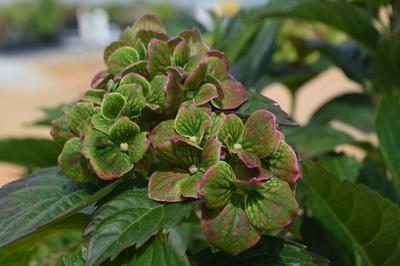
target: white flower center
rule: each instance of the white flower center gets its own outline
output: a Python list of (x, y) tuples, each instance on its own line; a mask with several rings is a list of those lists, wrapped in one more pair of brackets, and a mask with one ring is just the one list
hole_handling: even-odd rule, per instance
[(238, 150), (242, 149), (242, 145), (238, 143), (235, 143), (233, 146), (234, 150)]
[(195, 166), (194, 164), (189, 167), (189, 172), (192, 174), (194, 174), (198, 172), (199, 170), (196, 165)]
[(128, 144), (129, 143), (121, 143), (120, 146), (120, 150), (125, 152), (128, 151), (128, 147), (129, 149)]

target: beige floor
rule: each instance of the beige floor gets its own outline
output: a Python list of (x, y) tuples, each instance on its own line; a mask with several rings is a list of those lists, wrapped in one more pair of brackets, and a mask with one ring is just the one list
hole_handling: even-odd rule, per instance
[[(29, 126), (29, 122), (41, 117), (40, 107), (51, 107), (55, 105), (73, 100), (90, 86), (91, 77), (98, 71), (103, 69), (102, 56), (100, 51), (74, 53), (70, 52), (62, 53), (54, 51), (52, 52), (14, 57), (0, 56), (0, 137), (17, 136), (49, 137), (49, 129)], [(329, 99), (348, 91), (358, 91), (358, 85), (348, 80), (340, 70), (332, 68), (304, 86), (298, 96), (298, 104), (295, 114), (296, 120), (300, 123), (305, 123), (316, 108)], [(277, 101), (284, 110), (288, 110), (290, 105), (289, 96), (285, 88), (278, 84), (274, 84), (264, 90), (263, 94)], [(21, 176), (22, 170), (14, 165), (0, 163), (0, 186)]]

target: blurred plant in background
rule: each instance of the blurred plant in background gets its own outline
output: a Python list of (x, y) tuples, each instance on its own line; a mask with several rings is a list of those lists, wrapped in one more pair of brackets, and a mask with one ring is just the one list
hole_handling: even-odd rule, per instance
[[(400, 230), (397, 225), (400, 221), (400, 164), (400, 96), (399, 92), (400, 76), (400, 5), (398, 1), (382, 0), (327, 1), (319, 0), (297, 0), (273, 1), (262, 7), (219, 13), (215, 11), (210, 13), (214, 25), (210, 30), (189, 16), (179, 17), (172, 9), (164, 16), (159, 14), (167, 23), (167, 28), (173, 32), (180, 28), (196, 25), (204, 32), (211, 47), (224, 51), (233, 75), (251, 90), (260, 91), (270, 84), (279, 83), (285, 85), (292, 97), (291, 118), (296, 110), (296, 96), (305, 84), (332, 66), (341, 68), (348, 78), (359, 84), (360, 92), (341, 95), (327, 102), (316, 111), (306, 125), (285, 127), (286, 141), (295, 147), (303, 158), (304, 177), (299, 186), (297, 197), (303, 209), (302, 215), (283, 234), (289, 234), (291, 238), (304, 244), (313, 251), (329, 259), (333, 265), (395, 265), (400, 256), (399, 248)], [(14, 140), (23, 143), (20, 149), (14, 150), (16, 144), (4, 139), (0, 144), (0, 160), (20, 164), (27, 167), (27, 171), (37, 168), (54, 165), (60, 148), (50, 141), (38, 145), (43, 148), (34, 147), (35, 140)], [(123, 25), (132, 22), (129, 11), (122, 17), (117, 9), (110, 8), (112, 19)], [(342, 145), (348, 145), (361, 152), (361, 158), (338, 151)], [(354, 130), (359, 134), (378, 136), (379, 145), (373, 141), (360, 140), (353, 134)], [(51, 118), (45, 118), (40, 124), (49, 125), (48, 121), (59, 115), (60, 107), (46, 112)], [(28, 157), (26, 150), (36, 151)], [(43, 153), (47, 149), (53, 149), (47, 154)]]

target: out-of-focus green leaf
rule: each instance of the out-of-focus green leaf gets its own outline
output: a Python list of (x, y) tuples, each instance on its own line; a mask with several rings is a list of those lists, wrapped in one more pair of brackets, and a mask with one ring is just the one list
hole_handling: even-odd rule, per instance
[(268, 3), (266, 7), (259, 11), (257, 17), (261, 18), (268, 17), (274, 17), (293, 18), (316, 22), (320, 22), (338, 29), (344, 32), (365, 46), (373, 49), (379, 41), (379, 34), (373, 25), (372, 20), (367, 11), (353, 4), (340, 1), (302, 0), (287, 0), (283, 1), (279, 0), (273, 0)]
[(4, 248), (48, 224), (58, 221), (67, 217), (92, 204), (110, 192), (119, 182), (115, 182), (101, 189), (97, 185), (91, 184), (83, 185), (75, 182), (72, 178), (66, 177), (58, 167), (49, 168), (38, 170), (27, 176), (21, 179), (8, 184), (0, 189), (0, 249)]
[(310, 124), (326, 124), (333, 120), (337, 120), (344, 123), (359, 129), (365, 132), (373, 132), (374, 130), (373, 120), (374, 112), (374, 108), (373, 103), (370, 97), (365, 94), (357, 93), (348, 93), (335, 98), (326, 103), (322, 106), (315, 112), (310, 120)]
[(235, 78), (241, 82), (247, 87), (251, 88), (256, 82), (259, 77), (265, 73), (267, 67), (269, 67), (272, 57), (276, 34), (279, 24), (277, 21), (265, 21), (262, 26), (257, 35), (251, 46), (246, 49), (247, 52), (235, 62), (232, 66), (230, 71), (235, 77)]
[(362, 166), (362, 162), (357, 160), (355, 157), (343, 153), (339, 154), (332, 154), (326, 155), (320, 158), (319, 162), (326, 168), (335, 176), (342, 180), (348, 180), (354, 183), (357, 179), (359, 175)]
[(87, 252), (85, 247), (81, 246), (77, 249), (76, 249), (74, 253), (69, 256), (64, 256), (60, 258), (57, 265), (60, 266), (83, 266), (85, 265), (86, 257)]
[(43, 242), (47, 237), (54, 236), (68, 231), (72, 231), (83, 230), (89, 221), (88, 216), (81, 214), (76, 214), (58, 222), (48, 224), (33, 232), (25, 237), (21, 238), (10, 244), (0, 248), (0, 265), (14, 266), (29, 265), (30, 259), (32, 254), (35, 250), (38, 244)]
[(344, 144), (348, 144), (355, 143), (355, 140), (345, 133), (324, 125), (309, 125), (301, 127), (290, 127), (284, 128), (285, 140), (297, 150), (301, 157), (308, 158), (316, 156), (334, 150), (337, 145)]
[(361, 47), (356, 43), (352, 41), (345, 41), (341, 43), (331, 43), (321, 39), (317, 39), (313, 40), (307, 40), (306, 42), (307, 46), (317, 50), (329, 58), (332, 62), (343, 70), (347, 77), (359, 83), (364, 86), (368, 86), (372, 78), (372, 60), (369, 53)]
[(192, 208), (192, 204), (174, 203), (158, 203), (152, 200), (147, 197), (147, 190), (143, 189), (131, 189), (120, 194), (102, 206), (97, 212), (93, 221), (87, 228), (85, 232), (89, 239), (87, 265), (97, 265), (109, 258), (114, 259), (125, 249), (131, 246), (141, 246), (159, 231), (163, 229), (169, 229), (178, 223), (181, 219), (189, 214)]
[(199, 254), (199, 266), (225, 266), (232, 265), (230, 266), (239, 265), (243, 266), (264, 265), (311, 265), (309, 266), (318, 265), (328, 265), (329, 261), (311, 252), (307, 251), (305, 246), (285, 239), (269, 236), (265, 236), (256, 246), (235, 256), (231, 256), (226, 254), (221, 253), (213, 254), (208, 250)]
[(33, 122), (32, 125), (39, 126), (51, 126), (51, 122), (56, 119), (62, 116), (63, 114), (62, 110), (64, 106), (64, 104), (61, 104), (54, 107), (48, 108), (41, 108), (44, 114), (44, 117)]
[(286, 114), (276, 102), (264, 96), (252, 91), (248, 91), (248, 99), (238, 110), (239, 113), (248, 116), (254, 112), (260, 109), (265, 109), (271, 112), (276, 116), (278, 124), (287, 125), (296, 125), (296, 123), (288, 119)]
[(375, 124), (377, 133), (379, 138), (380, 146), (382, 153), (387, 165), (391, 172), (397, 186), (397, 191), (400, 192), (400, 95), (399, 94), (395, 95), (388, 95), (383, 98), (380, 103), (377, 112)]
[(354, 255), (354, 260), (353, 265), (397, 265), (400, 258), (400, 230), (398, 226), (400, 222), (400, 209), (399, 207), (363, 185), (357, 185), (353, 184), (348, 181), (342, 181), (338, 179), (318, 164), (307, 162), (303, 162), (304, 174), (303, 182), (306, 187), (306, 206), (312, 210), (312, 213), (337, 240), (340, 241), (345, 248)]
[(40, 168), (52, 166), (57, 164), (57, 158), (61, 151), (61, 147), (56, 143), (49, 139), (21, 138), (8, 138), (0, 140), (0, 161), (10, 163), (17, 164), (30, 169)]

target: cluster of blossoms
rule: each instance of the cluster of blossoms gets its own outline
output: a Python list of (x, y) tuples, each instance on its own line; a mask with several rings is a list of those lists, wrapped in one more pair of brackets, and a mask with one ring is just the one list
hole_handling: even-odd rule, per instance
[(171, 39), (157, 18), (146, 14), (131, 27), (124, 31), (119, 41), (111, 43), (105, 50), (104, 59), (108, 69), (96, 75), (92, 82), (92, 89), (86, 92), (81, 99), (64, 107), (65, 115), (53, 122), (52, 137), (65, 146), (59, 157), (59, 163), (65, 174), (81, 182), (87, 182), (93, 179), (113, 180), (125, 176), (132, 176), (141, 171), (148, 174), (148, 194), (151, 199), (164, 202), (176, 202), (199, 199), (204, 201), (201, 213), (201, 228), (208, 242), (225, 251), (236, 254), (254, 245), (263, 233), (288, 225), (298, 210), (293, 190), (296, 181), (300, 174), (296, 154), (285, 141), (273, 114), (266, 110), (259, 110), (247, 117), (235, 113), (235, 109), (247, 101), (247, 94), (243, 86), (230, 75), (223, 53), (209, 49), (196, 29), (183, 31)]

